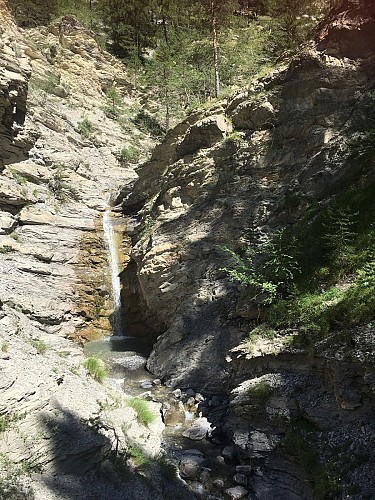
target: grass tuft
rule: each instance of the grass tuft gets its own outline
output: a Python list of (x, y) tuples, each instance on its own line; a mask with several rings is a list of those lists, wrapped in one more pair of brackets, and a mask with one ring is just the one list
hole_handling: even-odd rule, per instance
[(102, 360), (96, 357), (93, 356), (88, 358), (84, 361), (84, 366), (87, 370), (92, 378), (93, 378), (100, 383), (103, 383), (104, 380), (107, 375), (107, 373), (104, 367), (104, 364)]
[(137, 397), (133, 397), (127, 401), (127, 405), (135, 410), (137, 415), (137, 419), (139, 423), (146, 426), (150, 424), (155, 421), (156, 417), (154, 413), (150, 409), (147, 402), (142, 399)]

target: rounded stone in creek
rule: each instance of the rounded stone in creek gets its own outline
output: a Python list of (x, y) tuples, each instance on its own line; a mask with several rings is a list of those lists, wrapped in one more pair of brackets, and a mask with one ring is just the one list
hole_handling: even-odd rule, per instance
[(172, 393), (175, 398), (179, 399), (181, 397), (182, 393), (181, 389), (177, 389), (172, 392)]
[(233, 478), (233, 482), (239, 485), (246, 487), (248, 484), (248, 479), (246, 475), (244, 474), (238, 473), (237, 472)]
[(151, 389), (153, 386), (151, 381), (149, 380), (145, 380), (140, 383), (140, 387), (144, 389)]
[(199, 393), (198, 392), (195, 396), (195, 401), (198, 403), (204, 401), (205, 399), (203, 395)]
[(152, 381), (153, 385), (158, 386), (160, 386), (162, 383), (160, 379), (155, 379)]
[(205, 461), (204, 457), (196, 455), (184, 455), (181, 459), (179, 464), (179, 468), (181, 476), (185, 479), (196, 480), (198, 476), (202, 470), (202, 465)]
[(115, 360), (116, 364), (128, 370), (133, 371), (144, 367), (146, 363), (146, 359), (142, 356), (138, 355), (133, 355), (129, 356), (125, 356)]
[(183, 403), (180, 401), (175, 401), (173, 400), (169, 402), (164, 402), (162, 406), (163, 421), (166, 426), (174, 426), (185, 421), (185, 409)]
[(213, 481), (213, 484), (217, 490), (222, 491), (224, 489), (225, 483), (223, 479), (218, 478)]
[(195, 397), (195, 391), (193, 389), (189, 389), (186, 391), (186, 395), (189, 397)]
[(248, 475), (250, 475), (252, 471), (252, 466), (250, 465), (237, 465), (236, 468), (236, 473)]
[(215, 459), (215, 463), (219, 465), (223, 465), (225, 464), (225, 460), (224, 457), (219, 455)]
[(225, 490), (225, 498), (229, 499), (230, 500), (238, 500), (244, 497), (248, 494), (248, 490), (246, 489), (242, 486), (236, 486)]
[(210, 473), (208, 469), (203, 469), (199, 476), (199, 481), (203, 484), (205, 485), (209, 483), (211, 478), (211, 477)]

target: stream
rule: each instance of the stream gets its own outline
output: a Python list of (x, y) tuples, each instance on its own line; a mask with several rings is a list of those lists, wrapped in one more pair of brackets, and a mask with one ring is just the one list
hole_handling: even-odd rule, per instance
[(86, 344), (84, 349), (85, 355), (100, 357), (104, 362), (108, 373), (107, 384), (130, 395), (158, 402), (162, 405), (165, 428), (162, 439), (162, 446), (167, 455), (179, 466), (180, 474), (187, 482), (193, 493), (199, 498), (221, 499), (225, 488), (241, 488), (241, 481), (234, 481), (233, 477), (238, 476), (230, 447), (224, 442), (210, 438), (212, 426), (201, 413), (201, 406), (208, 408), (208, 401), (200, 394), (190, 389), (185, 392), (165, 386), (146, 369), (146, 363), (152, 347), (146, 339), (126, 336), (123, 331), (121, 321), (121, 291), (119, 255), (122, 235), (116, 231), (116, 220), (109, 209), (103, 214), (103, 228), (108, 254), (108, 264), (111, 286), (111, 296), (113, 311), (111, 315), (112, 335)]

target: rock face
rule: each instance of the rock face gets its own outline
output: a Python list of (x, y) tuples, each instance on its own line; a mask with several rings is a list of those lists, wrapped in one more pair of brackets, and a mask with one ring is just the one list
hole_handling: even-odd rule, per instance
[[(133, 246), (130, 262), (123, 275), (128, 332), (153, 336), (155, 344), (147, 367), (159, 377), (181, 387), (196, 387), (209, 393), (230, 394), (230, 402), (221, 424), (234, 445), (236, 460), (254, 465), (247, 485), (260, 500), (279, 499), (315, 498), (301, 464), (304, 459), (293, 459), (291, 449), (304, 449), (309, 438), (325, 464), (331, 464), (334, 449), (350, 447), (358, 458), (367, 439), (375, 434), (370, 415), (373, 408), (373, 324), (361, 327), (361, 341), (357, 350), (346, 349), (348, 360), (336, 339), (321, 348), (315, 356), (285, 351), (277, 344), (262, 346), (251, 356), (234, 349), (259, 317), (259, 311), (246, 308), (239, 299), (241, 290), (226, 279), (227, 253), (221, 249), (227, 244), (233, 248), (248, 243), (251, 230), (266, 233), (299, 221), (311, 202), (324, 200), (348, 186), (374, 185), (374, 160), (365, 165), (352, 157), (354, 142), (374, 126), (374, 76), (372, 12), (370, 5), (367, 17), (357, 16), (356, 6), (367, 2), (347, 2), (348, 10), (345, 15), (336, 11), (327, 23), (321, 25), (316, 45), (305, 49), (286, 66), (278, 69), (212, 110), (194, 113), (168, 134), (164, 142), (155, 149), (152, 159), (140, 168), (132, 192), (124, 192), (123, 211), (128, 217)], [(372, 497), (374, 492), (372, 472), (373, 454), (369, 455), (360, 465), (352, 463), (353, 475), (349, 483), (354, 492), (360, 483), (362, 493)], [(202, 123), (218, 123), (217, 117), (232, 124), (238, 130), (206, 135)], [(336, 33), (339, 19), (356, 19), (357, 27), (350, 32), (350, 43)], [(317, 431), (296, 428), (301, 422)], [(199, 136), (198, 150), (189, 141)], [(370, 45), (360, 42), (365, 32)], [(336, 36), (344, 43), (336, 46)], [(334, 462), (340, 470), (340, 459)]]
[[(126, 462), (130, 446), (137, 445), (142, 452), (153, 457), (159, 453), (162, 427), (158, 404), (148, 403), (157, 417), (155, 423), (146, 427), (139, 424), (135, 410), (127, 405), (125, 395), (95, 381), (86, 371), (82, 351), (71, 339), (82, 340), (109, 331), (110, 287), (106, 274), (107, 258), (102, 231), (102, 215), (107, 206), (110, 194), (136, 177), (133, 168), (118, 161), (119, 152), (130, 138), (136, 139), (146, 152), (151, 141), (128, 123), (127, 133), (101, 109), (109, 105), (102, 91), (115, 84), (128, 107), (135, 105), (129, 96), (123, 67), (109, 55), (100, 50), (92, 36), (72, 18), (62, 20), (63, 33), (60, 40), (55, 26), (22, 33), (14, 24), (2, 0), (0, 2), (0, 202), (0, 498), (32, 498), (47, 500), (67, 498), (132, 498), (137, 499), (164, 498), (160, 483), (149, 486)], [(176, 483), (175, 496), (182, 498), (191, 498), (185, 487)], [(124, 473), (128, 473), (129, 479), (124, 486)]]
[[(164, 143), (157, 148), (151, 161), (141, 168), (133, 192), (124, 199), (124, 213), (133, 214), (130, 220), (134, 243), (131, 261), (123, 275), (129, 331), (151, 333), (159, 337), (147, 366), (158, 375), (171, 378), (174, 383), (198, 385), (220, 392), (228, 381), (231, 369), (225, 359), (229, 349), (237, 344), (241, 334), (238, 322), (231, 320), (237, 315), (250, 319), (258, 316), (259, 312), (234, 307), (238, 294), (236, 287), (227, 281), (221, 269), (228, 265), (227, 255), (220, 247), (245, 243), (252, 228), (265, 232), (278, 227), (295, 223), (304, 213), (306, 206), (313, 200), (323, 199), (358, 178), (370, 184), (374, 171), (370, 169), (362, 170), (360, 163), (350, 161), (350, 144), (372, 120), (373, 110), (366, 88), (371, 85), (373, 70), (370, 74), (354, 61), (343, 62), (312, 50), (297, 57), (288, 68), (279, 70), (223, 105), (222, 114), (241, 118), (241, 126), (251, 127), (236, 138), (229, 136), (208, 149), (203, 149), (180, 158), (176, 152), (191, 128), (198, 127), (205, 115), (190, 117), (168, 135)], [(140, 207), (145, 197), (149, 200), (140, 212)], [(258, 120), (256, 110), (261, 110), (263, 116)], [(209, 362), (214, 351), (215, 365)], [(289, 201), (291, 195), (295, 201), (292, 207)]]

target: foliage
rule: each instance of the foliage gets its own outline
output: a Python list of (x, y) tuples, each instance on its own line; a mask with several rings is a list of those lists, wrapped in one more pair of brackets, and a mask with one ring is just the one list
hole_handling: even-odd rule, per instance
[(121, 95), (117, 88), (112, 86), (107, 89), (105, 93), (107, 100), (107, 104), (104, 108), (104, 113), (111, 118), (117, 118), (121, 116), (122, 112), (122, 100)]
[(250, 245), (246, 247), (242, 255), (227, 248), (225, 250), (231, 256), (232, 266), (225, 269), (232, 280), (238, 281), (247, 288), (247, 295), (250, 301), (262, 305), (268, 305), (274, 302), (277, 298), (290, 294), (292, 290), (295, 277), (300, 270), (297, 260), (298, 252), (295, 238), (288, 236), (285, 230), (275, 232), (272, 236), (265, 236), (262, 241), (255, 241)]
[(92, 378), (93, 378), (100, 383), (103, 383), (104, 380), (107, 375), (107, 373), (104, 367), (104, 364), (102, 360), (96, 357), (93, 356), (88, 358), (84, 361), (84, 366), (87, 370)]
[(132, 145), (128, 145), (123, 147), (117, 156), (120, 163), (122, 164), (126, 164), (129, 162), (135, 162), (138, 160), (139, 156), (139, 150), (136, 146)]
[(154, 413), (150, 409), (147, 402), (140, 398), (134, 397), (127, 400), (127, 405), (132, 408), (136, 411), (138, 421), (143, 425), (147, 426), (148, 425), (155, 421), (156, 417)]
[(78, 129), (80, 133), (83, 137), (87, 139), (91, 138), (94, 134), (96, 129), (95, 128), (92, 122), (86, 117), (79, 121), (78, 124)]
[(43, 341), (39, 339), (34, 339), (30, 341), (30, 344), (35, 348), (39, 355), (40, 354), (45, 354), (49, 348), (48, 344), (47, 344)]
[(161, 137), (164, 135), (165, 131), (161, 126), (157, 120), (144, 110), (140, 110), (135, 116), (132, 121), (139, 129), (156, 137)]
[[(364, 188), (349, 189), (325, 206), (312, 207), (304, 219), (291, 230), (282, 232), (283, 238), (270, 239), (271, 244), (257, 243), (254, 235), (250, 244), (241, 254), (229, 251), (232, 258), (232, 264), (227, 271), (230, 277), (246, 286), (248, 299), (266, 308), (265, 317), (269, 328), (288, 329), (297, 332), (292, 342), (295, 347), (312, 347), (320, 339), (336, 329), (346, 329), (373, 319), (375, 312), (375, 254), (373, 250), (375, 243), (375, 207), (374, 184)], [(284, 245), (283, 240), (293, 242), (291, 249)], [(256, 330), (249, 343), (257, 335)]]
[(9, 460), (4, 454), (0, 454), (0, 498), (10, 500), (32, 500), (35, 498), (34, 493), (25, 480), (33, 468), (28, 462), (24, 461), (17, 464)]
[(54, 166), (54, 170), (50, 180), (49, 179), (48, 186), (49, 188), (56, 200), (57, 200), (61, 203), (65, 203), (72, 199), (76, 201), (79, 199), (78, 191), (70, 185), (69, 175), (66, 173), (67, 167), (63, 164), (58, 164)]
[(247, 391), (250, 396), (254, 399), (261, 404), (266, 402), (272, 395), (274, 393), (274, 389), (268, 382), (264, 381), (263, 381), (249, 387)]
[(13, 168), (9, 168), (9, 172), (10, 172), (12, 176), (19, 185), (23, 185), (27, 184), (27, 179), (15, 169)]
[(137, 444), (132, 444), (128, 449), (129, 456), (130, 456), (135, 467), (139, 469), (146, 469), (150, 467), (151, 465), (151, 460), (146, 455), (140, 446), (136, 445)]
[(14, 251), (14, 248), (12, 246), (8, 245), (4, 245), (0, 247), (0, 254), (4, 254), (9, 253)]

